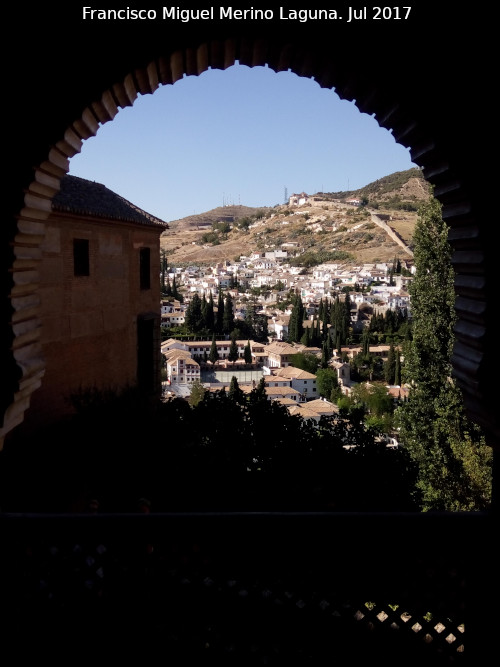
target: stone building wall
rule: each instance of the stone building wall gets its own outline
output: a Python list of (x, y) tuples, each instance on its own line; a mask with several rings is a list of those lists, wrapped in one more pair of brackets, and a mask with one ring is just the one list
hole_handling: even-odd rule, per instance
[[(41, 245), (40, 286), (40, 304), (43, 322), (41, 333), (42, 351), (46, 368), (41, 387), (33, 394), (29, 413), (24, 425), (25, 431), (47, 424), (72, 411), (68, 400), (71, 394), (88, 389), (117, 390), (136, 385), (138, 365), (137, 319), (140, 315), (157, 313), (159, 318), (160, 298), (159, 233), (157, 229), (128, 223), (93, 221), (86, 218), (52, 213), (48, 221), (45, 239)], [(89, 276), (74, 276), (73, 238), (89, 239)], [(151, 289), (141, 289), (139, 274), (139, 250), (144, 247), (150, 248), (150, 264)]]

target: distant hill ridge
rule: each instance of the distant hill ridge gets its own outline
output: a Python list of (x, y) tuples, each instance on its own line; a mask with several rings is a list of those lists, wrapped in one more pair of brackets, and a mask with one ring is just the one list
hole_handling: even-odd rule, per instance
[[(224, 221), (233, 222), (237, 219), (242, 217), (254, 215), (258, 208), (239, 205), (229, 205), (218, 207), (213, 209), (199, 214), (195, 214), (176, 220), (168, 222), (178, 229), (188, 227), (203, 227), (210, 226), (213, 222)], [(268, 208), (266, 207), (258, 207), (261, 208)]]
[(402, 196), (406, 195), (408, 199), (426, 199), (429, 195), (429, 185), (424, 178), (421, 169), (417, 168), (407, 170), (393, 173), (377, 180), (355, 191), (343, 191), (335, 193), (325, 193), (330, 197), (341, 199), (354, 196), (367, 197), (372, 203), (377, 202), (384, 201), (398, 194)]
[[(346, 199), (356, 197), (366, 197), (370, 204), (378, 204), (386, 202), (392, 198), (399, 196), (403, 201), (414, 202), (423, 201), (429, 197), (429, 184), (425, 181), (422, 172), (419, 168), (413, 168), (405, 171), (395, 172), (379, 179), (357, 190), (351, 190), (347, 191), (308, 193), (312, 196), (323, 197), (327, 199)], [(262, 210), (266, 211), (273, 207), (264, 206), (256, 207), (250, 207), (242, 205), (228, 205), (215, 208), (208, 211), (168, 222), (177, 229), (200, 226), (206, 227), (215, 222), (225, 220), (231, 222), (242, 217), (255, 215), (257, 211)]]
[[(390, 261), (401, 254), (401, 249), (394, 241), (394, 234), (410, 248), (419, 205), (430, 197), (431, 189), (418, 167), (406, 171), (396, 172), (354, 191), (308, 193), (309, 202), (300, 206), (282, 204), (271, 207), (224, 206), (168, 223), (170, 229), (161, 236), (161, 244), (171, 264), (207, 264), (226, 260), (233, 261), (240, 256), (281, 249), (284, 244), (292, 245), (296, 254), (314, 262), (321, 253), (327, 257), (339, 256), (352, 263), (369, 263), (375, 261)], [(230, 222), (231, 231), (223, 233), (216, 230), (221, 222)], [(367, 205), (356, 207), (348, 203), (356, 197)], [(380, 219), (385, 220), (392, 230), (385, 231), (379, 226)]]

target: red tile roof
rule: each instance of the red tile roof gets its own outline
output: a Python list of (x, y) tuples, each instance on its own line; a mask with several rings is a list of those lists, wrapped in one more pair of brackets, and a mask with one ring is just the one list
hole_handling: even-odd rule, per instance
[(62, 178), (60, 191), (54, 197), (52, 203), (52, 210), (60, 212), (66, 212), (88, 216), (114, 219), (127, 222), (138, 223), (144, 225), (161, 227), (165, 230), (169, 228), (167, 223), (148, 213), (119, 195), (110, 190), (105, 186), (99, 183), (74, 176), (68, 174)]

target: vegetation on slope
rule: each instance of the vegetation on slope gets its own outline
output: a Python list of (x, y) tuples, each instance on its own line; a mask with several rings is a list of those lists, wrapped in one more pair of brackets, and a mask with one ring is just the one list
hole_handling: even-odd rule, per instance
[[(388, 225), (410, 246), (418, 205), (429, 197), (430, 189), (418, 168), (381, 178), (356, 192), (318, 193), (312, 196), (314, 201), (302, 206), (277, 205), (272, 208), (223, 207), (201, 214), (170, 223), (170, 230), (162, 236), (161, 242), (171, 265), (206, 264), (237, 258), (257, 252), (264, 253), (285, 248), (295, 264), (301, 261), (323, 253), (329, 257), (328, 261), (349, 261), (355, 263), (364, 263), (390, 261), (402, 251), (384, 230), (374, 224), (370, 215), (371, 210), (389, 220)], [(354, 207), (346, 202), (355, 196), (365, 202), (366, 206)]]

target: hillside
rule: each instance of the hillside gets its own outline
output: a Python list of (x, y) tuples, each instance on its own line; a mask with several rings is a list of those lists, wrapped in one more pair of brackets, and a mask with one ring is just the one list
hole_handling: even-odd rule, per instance
[[(398, 172), (376, 181), (356, 191), (332, 193), (316, 193), (309, 196), (307, 202), (300, 206), (283, 205), (257, 208), (238, 206), (219, 207), (205, 213), (169, 222), (170, 229), (161, 236), (161, 247), (166, 251), (170, 265), (191, 264), (203, 264), (226, 260), (233, 261), (241, 255), (277, 250), (288, 244), (285, 249), (314, 263), (318, 259), (356, 263), (369, 263), (377, 261), (391, 261), (396, 257), (411, 258), (411, 242), (419, 204), (429, 197), (429, 187), (418, 168), (402, 172)], [(364, 200), (366, 206), (353, 206), (347, 201), (356, 198)], [(403, 243), (410, 249), (404, 250)]]
[[(181, 219), (168, 222), (169, 226), (177, 231), (198, 230), (204, 231), (207, 227), (210, 228), (214, 222), (226, 220), (230, 222), (242, 217), (254, 215), (258, 209), (253, 207), (249, 207), (241, 205), (229, 205), (227, 206), (219, 207), (203, 213), (185, 217)], [(264, 209), (267, 207), (261, 207)]]

